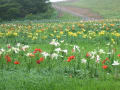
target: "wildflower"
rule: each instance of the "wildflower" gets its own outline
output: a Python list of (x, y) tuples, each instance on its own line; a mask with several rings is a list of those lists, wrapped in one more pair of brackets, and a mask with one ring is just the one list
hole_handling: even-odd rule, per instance
[(111, 27), (112, 25), (112, 27), (116, 25), (114, 24), (110, 24)]
[(61, 48), (56, 48), (55, 51), (59, 53), (61, 50)]
[(18, 33), (14, 32), (13, 34), (14, 36), (18, 36)]
[(107, 65), (103, 65), (102, 67), (103, 69), (107, 69), (109, 67)]
[(44, 59), (48, 58), (46, 57), (50, 55), (46, 52), (42, 52), (41, 54), (46, 58)]
[(73, 59), (75, 59), (75, 56), (72, 56), (68, 57), (67, 63), (68, 62), (69, 62)]
[(64, 32), (62, 31), (60, 33), (62, 36)]
[(105, 53), (103, 49), (100, 49), (99, 52), (100, 54), (104, 54)]
[(77, 49), (79, 53), (80, 51), (80, 50), (79, 46), (75, 45), (74, 46), (72, 51), (75, 52)]
[(105, 31), (101, 30), (103, 31), (99, 32), (99, 35), (104, 35), (105, 33)]
[(68, 59), (67, 62), (70, 62), (71, 60), (72, 59)]
[(21, 48), (23, 49), (21, 50), (26, 51), (27, 47), (28, 49), (29, 47), (30, 46), (26, 45)]
[(86, 56), (87, 58), (91, 56), (90, 53), (87, 53)]
[(92, 54), (91, 59), (94, 59), (95, 57), (95, 55), (93, 55)]
[(108, 58), (105, 59), (106, 61), (110, 59)]
[(100, 63), (99, 62), (100, 60), (100, 56), (98, 54), (96, 57), (96, 62)]
[(40, 59), (36, 61), (37, 64), (41, 64), (39, 63), (42, 62), (44, 59), (42, 56)]
[(113, 44), (115, 44), (115, 40), (112, 38), (111, 40)]
[(68, 50), (63, 50), (61, 51), (67, 54), (68, 52)]
[(20, 64), (20, 62), (19, 61), (15, 61), (14, 64)]
[(59, 42), (63, 43), (65, 41), (63, 40)]
[(60, 39), (60, 36), (57, 35), (56, 37), (59, 39)]
[(69, 57), (67, 58), (69, 59), (75, 59), (75, 56), (71, 56)]
[(41, 63), (44, 59), (42, 56), (40, 59), (40, 61)]
[(5, 59), (8, 61), (6, 62), (11, 62), (11, 58), (7, 55), (6, 54)]
[(42, 50), (37, 48), (36, 48), (33, 53), (35, 53), (40, 52), (41, 54)]
[(120, 57), (120, 54), (118, 54), (118, 57)]
[(86, 64), (87, 60), (83, 58), (81, 61), (81, 63), (82, 63)]
[(115, 62), (111, 65), (115, 66), (120, 65), (120, 63), (117, 62), (119, 61), (113, 61)]
[(96, 54), (97, 54), (96, 50), (90, 52), (91, 59), (94, 59)]
[(54, 37), (54, 34), (50, 34), (50, 36)]
[(17, 43), (17, 47), (20, 47), (22, 45), (19, 43)]
[(106, 58), (106, 59), (102, 61), (102, 65), (103, 64), (107, 61), (109, 61), (109, 58)]
[(21, 50), (18, 48), (12, 47), (12, 50), (16, 53), (17, 53)]
[(58, 46), (60, 45), (57, 41), (56, 42), (54, 38), (50, 43), (51, 45)]
[(51, 55), (52, 60), (54, 58), (58, 59), (56, 58), (58, 58), (58, 54), (54, 53)]
[(7, 62), (11, 62), (11, 59), (8, 59)]
[(72, 33), (72, 36), (77, 37), (77, 33)]
[(42, 61), (38, 60), (36, 62), (37, 64), (41, 64), (39, 63)]
[(6, 51), (2, 48), (1, 50), (0, 48), (1, 53), (2, 52)]
[(35, 55), (31, 53), (27, 53), (26, 56), (34, 57)]
[(103, 64), (107, 61), (105, 60), (103, 60), (102, 63)]
[(8, 44), (7, 47), (10, 48), (11, 48), (10, 44)]

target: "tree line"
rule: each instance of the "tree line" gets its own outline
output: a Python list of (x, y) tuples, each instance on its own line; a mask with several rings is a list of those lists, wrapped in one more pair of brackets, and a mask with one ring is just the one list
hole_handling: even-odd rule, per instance
[(49, 9), (53, 9), (51, 7), (51, 2), (50, 4), (49, 0), (0, 0), (0, 19), (5, 20), (10, 20), (14, 19), (21, 18), (25, 17), (26, 15), (33, 14), (44, 13), (48, 11)]

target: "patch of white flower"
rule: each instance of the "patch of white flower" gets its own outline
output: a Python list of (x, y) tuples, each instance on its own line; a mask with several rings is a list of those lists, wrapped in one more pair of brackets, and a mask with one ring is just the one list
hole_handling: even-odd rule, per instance
[(86, 64), (87, 62), (87, 60), (83, 58), (82, 60), (81, 58), (81, 63)]
[(76, 49), (79, 53), (80, 51), (80, 50), (79, 46), (75, 45), (74, 44), (73, 50), (76, 51)]
[(42, 52), (41, 54), (45, 57), (45, 59), (49, 56), (51, 55), (46, 52)]
[(61, 43), (57, 42), (54, 38), (50, 43), (50, 45), (59, 46), (60, 44)]
[(57, 48), (53, 51), (56, 51), (58, 53), (63, 50), (60, 49), (62, 48)]
[(28, 45), (24, 45), (23, 47), (22, 45), (22, 50), (24, 51), (30, 47)]
[(18, 48), (12, 47), (12, 50), (16, 53), (17, 53), (21, 50)]
[(55, 53), (53, 53), (52, 55), (51, 53), (51, 58), (54, 59), (54, 58), (57, 59), (59, 55)]
[(96, 57), (96, 62), (99, 63), (101, 58), (100, 57), (98, 54)]
[(26, 55), (27, 57), (33, 54), (31, 53), (27, 53)]
[(101, 48), (98, 52), (101, 54), (104, 54), (106, 52), (102, 49)]
[(115, 66), (120, 65), (120, 63), (118, 61), (114, 61), (112, 65)]
[(61, 51), (67, 54), (68, 52), (68, 50), (67, 49), (63, 50)]
[(22, 45), (19, 43), (18, 42), (16, 46), (19, 47)]

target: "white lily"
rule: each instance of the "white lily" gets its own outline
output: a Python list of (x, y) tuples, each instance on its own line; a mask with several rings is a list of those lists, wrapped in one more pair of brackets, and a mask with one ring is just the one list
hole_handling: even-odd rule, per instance
[(19, 43), (17, 43), (17, 47), (20, 47), (22, 45)]
[(41, 54), (45, 57), (46, 60), (47, 56), (49, 56), (51, 55), (46, 52), (42, 52)]
[(75, 45), (74, 45), (73, 49), (74, 51), (78, 50), (79, 53), (80, 51), (80, 50), (79, 46)]
[(26, 45), (22, 47), (23, 52), (24, 51), (28, 48), (30, 47), (27, 45)]
[(65, 41), (63, 40), (59, 42), (63, 43)]
[(57, 59), (58, 58), (58, 54), (54, 53), (52, 54), (51, 55), (52, 60), (53, 58)]
[(117, 61), (113, 61), (115, 62), (111, 65), (115, 66), (120, 65), (120, 63)]
[(58, 54), (61, 50), (61, 48), (57, 48), (53, 51), (56, 51)]
[(103, 49), (101, 49), (98, 51), (100, 54), (104, 54), (105, 53)]
[(91, 59), (94, 59), (95, 57), (95, 55), (91, 55)]
[(1, 50), (0, 48), (1, 53), (2, 52), (6, 51), (2, 48)]
[(94, 59), (97, 52), (96, 51), (93, 51), (89, 52), (89, 53), (91, 57), (91, 59)]
[(95, 55), (97, 53), (96, 50), (89, 53), (93, 54), (91, 55)]
[(68, 51), (66, 48), (66, 50), (62, 50), (62, 52), (66, 53), (67, 55)]
[(27, 53), (26, 55), (27, 57), (33, 54), (31, 53)]
[(55, 41), (55, 39), (53, 39), (50, 43), (51, 45), (58, 46), (60, 45), (59, 42)]
[(81, 63), (82, 63), (86, 64), (87, 62), (87, 60), (83, 58), (82, 60), (81, 58)]
[(17, 53), (21, 50), (18, 48), (12, 47), (12, 50), (16, 53)]
[(98, 54), (96, 57), (96, 62), (99, 63), (100, 61), (100, 56)]

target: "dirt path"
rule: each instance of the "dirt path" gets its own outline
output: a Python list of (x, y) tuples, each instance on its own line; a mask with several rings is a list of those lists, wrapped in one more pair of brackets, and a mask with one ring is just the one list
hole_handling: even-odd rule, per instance
[[(64, 6), (59, 4), (59, 2), (57, 3), (53, 3), (53, 7), (55, 8), (61, 12), (66, 12), (71, 14), (75, 16), (79, 16), (83, 18), (84, 19), (89, 19), (92, 20), (90, 19), (94, 20), (93, 19), (97, 20), (102, 19), (102, 17), (96, 13), (94, 13), (89, 9), (81, 8), (70, 6)], [(71, 1), (65, 1), (67, 2), (71, 2), (74, 0), (69, 0)]]

